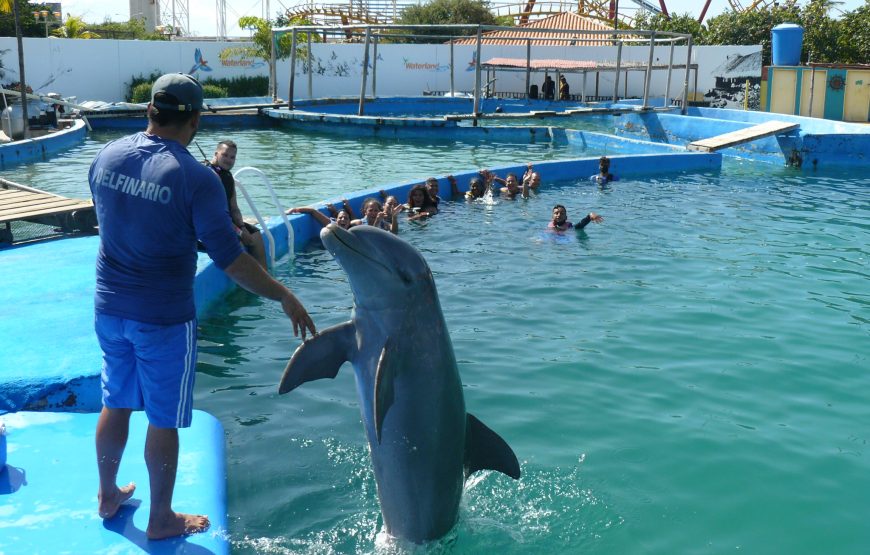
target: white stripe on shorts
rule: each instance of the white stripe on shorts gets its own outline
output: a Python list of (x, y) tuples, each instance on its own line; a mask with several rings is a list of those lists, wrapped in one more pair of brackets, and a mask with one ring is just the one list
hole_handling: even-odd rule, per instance
[(193, 355), (195, 347), (195, 334), (194, 321), (192, 320), (185, 323), (186, 331), (187, 347), (185, 355), (184, 372), (180, 386), (180, 400), (178, 408), (176, 423), (176, 427), (180, 427), (184, 425), (184, 416), (187, 411), (187, 405), (189, 401), (188, 390), (190, 386), (190, 375), (195, 369), (195, 364)]

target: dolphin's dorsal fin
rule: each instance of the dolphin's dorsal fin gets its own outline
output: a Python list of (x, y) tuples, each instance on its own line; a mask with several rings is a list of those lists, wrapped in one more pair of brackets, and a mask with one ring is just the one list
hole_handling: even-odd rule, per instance
[(375, 378), (374, 391), (374, 402), (373, 407), (376, 436), (379, 444), (381, 439), (381, 432), (384, 419), (388, 410), (392, 405), (394, 397), (394, 382), (399, 364), (397, 351), (395, 346), (396, 342), (388, 339), (380, 354)]
[(498, 471), (518, 480), (521, 473), (516, 456), (508, 444), (497, 434), (468, 412), (466, 417), (465, 466), (465, 478), (479, 470), (488, 469)]
[(354, 348), (355, 328), (352, 321), (349, 321), (329, 328), (302, 343), (296, 350), (287, 365), (285, 369), (279, 385), (279, 394), (284, 394), (309, 381), (326, 378), (334, 378), (342, 364), (351, 358), (351, 354)]

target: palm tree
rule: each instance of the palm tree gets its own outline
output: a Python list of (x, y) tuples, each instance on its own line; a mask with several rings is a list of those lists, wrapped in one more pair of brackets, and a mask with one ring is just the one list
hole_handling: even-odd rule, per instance
[(52, 31), (52, 35), (63, 38), (94, 39), (101, 38), (99, 34), (93, 32), (86, 29), (86, 25), (82, 18), (77, 16), (73, 16), (68, 14), (66, 19), (60, 27)]

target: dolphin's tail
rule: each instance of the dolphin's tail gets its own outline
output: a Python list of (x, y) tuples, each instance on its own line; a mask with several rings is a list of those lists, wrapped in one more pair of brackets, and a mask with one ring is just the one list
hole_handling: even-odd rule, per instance
[(485, 425), (469, 412), (466, 417), (465, 463), (465, 478), (479, 470), (488, 469), (498, 471), (518, 480), (521, 474), (519, 464), (515, 454), (510, 447), (500, 436)]

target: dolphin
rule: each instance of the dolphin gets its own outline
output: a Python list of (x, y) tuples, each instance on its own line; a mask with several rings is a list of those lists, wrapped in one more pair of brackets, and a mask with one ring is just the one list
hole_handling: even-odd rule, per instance
[(466, 410), (458, 368), (431, 271), (419, 251), (397, 236), (372, 226), (356, 226), (347, 231), (332, 223), (321, 230), (321, 241), (346, 272), (354, 300), (351, 320), (327, 329), (302, 344), (296, 350), (285, 369), (278, 390), (282, 395), (309, 381), (335, 377), (345, 361), (353, 363), (362, 418), (369, 445), (385, 531), (392, 536), (419, 544), (440, 538), (455, 526), (465, 479), (476, 470), (492, 469), (519, 480), (520, 469), (516, 456), (505, 441)]

